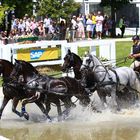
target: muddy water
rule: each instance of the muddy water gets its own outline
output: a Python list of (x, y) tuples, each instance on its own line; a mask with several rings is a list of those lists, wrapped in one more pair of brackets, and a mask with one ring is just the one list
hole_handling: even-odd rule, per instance
[[(11, 140), (140, 140), (140, 107), (136, 106), (132, 108), (124, 109), (119, 113), (116, 114), (111, 112), (109, 109), (104, 110), (101, 114), (95, 113), (93, 113), (88, 107), (84, 110), (78, 105), (77, 104), (77, 108), (72, 111), (70, 116), (64, 121), (60, 122), (57, 121), (56, 115), (56, 108), (53, 107), (52, 111), (50, 113), (53, 119), (52, 123), (46, 121), (44, 117), (40, 111), (36, 106), (35, 104), (28, 105), (27, 108), (27, 112), (28, 110), (30, 116), (30, 120), (26, 121), (24, 118), (20, 118), (13, 113), (11, 111), (11, 103), (9, 103), (5, 110), (3, 116), (1, 121), (0, 119), (0, 136), (1, 136), (5, 137)], [(0, 137), (0, 140), (2, 140), (2, 138)], [(0, 102), (1, 104), (1, 99)]]

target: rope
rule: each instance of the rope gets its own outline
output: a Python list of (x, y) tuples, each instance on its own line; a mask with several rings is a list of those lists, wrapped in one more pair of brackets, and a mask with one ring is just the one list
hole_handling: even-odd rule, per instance
[[(127, 57), (122, 57), (122, 58), (107, 60), (111, 62), (111, 63), (116, 63), (116, 65), (123, 64), (121, 63), (126, 63), (127, 59)], [(103, 61), (101, 62), (105, 62), (107, 61)], [(115, 62), (113, 62), (113, 61), (114, 61)]]

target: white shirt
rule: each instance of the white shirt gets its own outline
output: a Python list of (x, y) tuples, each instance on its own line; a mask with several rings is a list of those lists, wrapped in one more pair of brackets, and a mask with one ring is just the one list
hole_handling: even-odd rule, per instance
[(102, 25), (104, 18), (102, 15), (97, 15), (96, 18), (96, 25)]

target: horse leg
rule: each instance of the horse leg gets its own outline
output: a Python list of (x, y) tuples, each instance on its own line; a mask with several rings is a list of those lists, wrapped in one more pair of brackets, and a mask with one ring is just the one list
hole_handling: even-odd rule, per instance
[(0, 118), (1, 120), (2, 113), (5, 107), (10, 99), (11, 98), (7, 98), (6, 96), (4, 96), (2, 104), (0, 110)]
[(38, 96), (35, 96), (35, 95), (31, 97), (24, 100), (23, 99), (21, 111), (22, 117), (23, 115), (25, 119), (29, 120), (29, 114), (27, 113), (25, 108), (26, 104), (31, 103), (32, 103), (38, 100)]
[(17, 98), (13, 98), (12, 111), (20, 117), (22, 117), (22, 116), (21, 112), (17, 111), (16, 108), (19, 102), (19, 99)]
[(70, 112), (71, 108), (73, 104), (71, 100), (71, 98), (67, 97), (61, 99), (64, 104), (65, 108), (67, 108), (63, 111), (62, 115), (63, 114), (66, 116), (68, 116)]
[(107, 106), (106, 95), (101, 91), (97, 91), (99, 97), (101, 101), (101, 104), (102, 108), (106, 109), (105, 108), (105, 103)]
[[(54, 101), (52, 102), (56, 105), (58, 114), (58, 121), (61, 121), (62, 119), (62, 112), (61, 108), (60, 101)], [(48, 101), (49, 102), (45, 102), (46, 107), (46, 111), (49, 112), (51, 108), (50, 102)], [(58, 98), (58, 100), (59, 100), (59, 99)]]
[(48, 114), (49, 110), (48, 112), (47, 109), (46, 110), (44, 106), (41, 102), (37, 101), (35, 102), (36, 104), (45, 115), (50, 122), (51, 120), (51, 119), (49, 115)]
[(62, 119), (62, 112), (61, 108), (60, 101), (61, 100), (57, 99), (53, 102), (55, 103), (57, 107), (58, 117), (58, 121), (61, 121)]
[(111, 95), (112, 101), (112, 105), (115, 110), (116, 112), (116, 110), (119, 111), (120, 111), (120, 107), (118, 103), (118, 99), (116, 95), (116, 89), (115, 88), (113, 89), (112, 87)]

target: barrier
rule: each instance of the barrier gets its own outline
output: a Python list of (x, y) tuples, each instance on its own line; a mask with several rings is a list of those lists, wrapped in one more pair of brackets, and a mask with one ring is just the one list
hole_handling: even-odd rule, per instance
[(105, 58), (110, 61), (105, 62), (108, 63), (112, 63), (113, 66), (115, 66), (116, 62), (116, 55), (115, 40), (94, 40), (90, 41), (82, 41), (70, 43), (69, 42), (65, 48), (65, 52), (67, 52), (68, 48), (69, 49), (73, 52), (77, 54), (78, 54), (78, 47), (89, 47), (89, 50), (91, 54), (96, 55), (97, 55), (96, 52), (96, 47), (99, 46), (99, 57), (101, 58)]
[[(80, 41), (69, 43), (66, 41), (37, 41), (36, 43), (28, 44), (15, 44), (1, 45), (0, 48), (0, 58), (3, 59), (9, 60), (9, 61), (13, 62), (15, 61), (13, 60), (18, 58), (18, 50), (21, 49), (30, 49), (28, 56), (29, 61), (34, 65), (32, 66), (45, 65), (52, 65), (61, 64), (63, 63), (63, 59), (66, 54), (68, 49), (77, 54), (78, 54), (78, 47), (89, 47), (89, 51), (93, 54), (96, 55), (96, 46), (99, 46), (99, 57), (103, 57), (111, 61), (109, 61), (110, 64), (113, 59), (113, 65), (115, 65), (114, 60), (116, 60), (116, 59), (115, 40), (111, 39), (113, 40), (100, 40), (84, 41)], [(44, 51), (41, 49), (57, 47), (55, 46), (60, 46), (60, 58), (55, 60), (51, 60), (47, 61), (43, 58), (43, 60), (39, 60), (39, 58), (43, 55)], [(35, 60), (37, 61), (30, 61), (31, 58), (34, 54), (37, 56)], [(27, 53), (25, 50), (23, 53)], [(23, 56), (23, 61), (24, 59), (24, 54)], [(34, 49), (35, 50), (35, 54), (34, 51)], [(35, 49), (36, 48), (37, 48), (39, 49)]]

